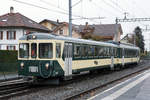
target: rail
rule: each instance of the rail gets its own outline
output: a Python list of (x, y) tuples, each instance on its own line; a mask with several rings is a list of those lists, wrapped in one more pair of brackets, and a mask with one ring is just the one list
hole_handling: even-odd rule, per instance
[(28, 92), (28, 88), (29, 88), (28, 82), (23, 80), (24, 79), (17, 79), (19, 80), (14, 80), (3, 82), (0, 83), (0, 99), (6, 98), (16, 95), (23, 93)]

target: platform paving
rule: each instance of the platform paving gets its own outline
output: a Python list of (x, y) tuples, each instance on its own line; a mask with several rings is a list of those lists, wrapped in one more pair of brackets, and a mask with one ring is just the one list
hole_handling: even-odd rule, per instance
[(17, 73), (12, 73), (14, 74), (0, 74), (0, 81), (7, 80), (7, 79), (11, 79), (18, 78), (19, 77)]
[(90, 98), (87, 100), (150, 100), (150, 70), (148, 70), (143, 73), (132, 78), (121, 83), (120, 83), (113, 87)]

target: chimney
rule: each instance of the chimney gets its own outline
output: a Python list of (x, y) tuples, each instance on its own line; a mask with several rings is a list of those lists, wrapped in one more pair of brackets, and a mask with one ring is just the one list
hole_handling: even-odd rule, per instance
[(86, 28), (88, 26), (88, 22), (86, 22)]
[(59, 23), (59, 20), (57, 18), (57, 23)]
[(14, 8), (12, 7), (10, 7), (10, 13), (14, 13)]

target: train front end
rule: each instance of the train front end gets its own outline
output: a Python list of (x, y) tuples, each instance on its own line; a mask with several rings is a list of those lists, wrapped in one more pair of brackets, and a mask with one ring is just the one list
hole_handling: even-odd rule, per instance
[(37, 81), (38, 80), (45, 79), (45, 80), (49, 79), (51, 80), (55, 79), (64, 75), (64, 73), (59, 63), (58, 62), (59, 59), (61, 59), (61, 43), (57, 43), (52, 40), (38, 39), (39, 38), (31, 34), (31, 37), (29, 39), (19, 40), (19, 46), (18, 59), (19, 63), (18, 70), (18, 74), (26, 78), (27, 79), (32, 79)]

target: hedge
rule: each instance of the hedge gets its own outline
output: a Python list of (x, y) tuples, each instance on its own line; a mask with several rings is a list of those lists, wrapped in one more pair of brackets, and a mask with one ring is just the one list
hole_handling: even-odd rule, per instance
[(17, 72), (18, 61), (17, 58), (17, 51), (2, 50), (0, 50), (0, 72)]

